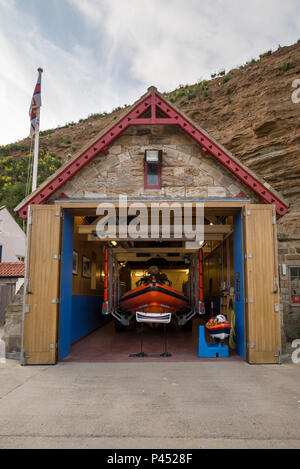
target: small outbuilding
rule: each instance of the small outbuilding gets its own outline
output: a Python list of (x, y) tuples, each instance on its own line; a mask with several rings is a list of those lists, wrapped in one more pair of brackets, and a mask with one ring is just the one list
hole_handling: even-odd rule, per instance
[(25, 266), (24, 262), (2, 262), (0, 265), (0, 326), (3, 326), (5, 322), (5, 312), (6, 308), (13, 299), (18, 291), (19, 291), (24, 282), (24, 274)]

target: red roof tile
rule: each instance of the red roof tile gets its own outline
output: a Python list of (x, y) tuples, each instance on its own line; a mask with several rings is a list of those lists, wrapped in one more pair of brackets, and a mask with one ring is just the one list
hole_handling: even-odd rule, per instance
[(25, 266), (25, 262), (0, 262), (0, 277), (24, 277)]

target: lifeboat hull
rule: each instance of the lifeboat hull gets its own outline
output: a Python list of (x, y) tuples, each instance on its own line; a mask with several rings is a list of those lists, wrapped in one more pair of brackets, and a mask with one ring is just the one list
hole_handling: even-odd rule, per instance
[(221, 329), (209, 330), (208, 331), (211, 337), (215, 339), (224, 340), (229, 337), (230, 333), (230, 328), (219, 328)]
[(160, 313), (158, 314), (169, 312), (174, 314), (183, 310), (188, 306), (188, 299), (184, 296), (182, 292), (177, 291), (166, 285), (153, 282), (149, 284), (141, 286), (124, 294), (120, 300), (120, 305), (123, 310), (133, 313), (136, 313), (137, 311), (149, 313)]

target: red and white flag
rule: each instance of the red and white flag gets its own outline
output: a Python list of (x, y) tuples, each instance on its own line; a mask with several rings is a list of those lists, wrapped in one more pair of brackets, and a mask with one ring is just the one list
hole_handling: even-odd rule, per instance
[(39, 73), (37, 83), (35, 87), (35, 88), (32, 99), (29, 112), (30, 120), (30, 136), (31, 136), (36, 132), (37, 124), (37, 111), (41, 106), (41, 79), (42, 69), (39, 69), (38, 72)]

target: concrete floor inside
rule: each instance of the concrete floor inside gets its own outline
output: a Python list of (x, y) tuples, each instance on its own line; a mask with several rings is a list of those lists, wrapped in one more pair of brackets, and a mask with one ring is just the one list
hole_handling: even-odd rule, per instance
[[(135, 357), (129, 357), (129, 355), (139, 353), (141, 349), (141, 337), (142, 333), (141, 326), (131, 330), (127, 330), (120, 332), (115, 332), (113, 320), (104, 326), (98, 329), (71, 346), (71, 353), (62, 361), (67, 362), (87, 362), (91, 363), (112, 362), (177, 362), (210, 361), (238, 361), (242, 359), (239, 356), (232, 352), (229, 358), (223, 358), (199, 359), (198, 354), (197, 345), (193, 337), (192, 331), (185, 331), (177, 328), (171, 325), (167, 325), (167, 351), (173, 355), (170, 357), (145, 357), (141, 358)], [(162, 324), (157, 329), (153, 329), (144, 324), (143, 339), (143, 349), (145, 353), (152, 354), (162, 354), (165, 349), (164, 332)]]

